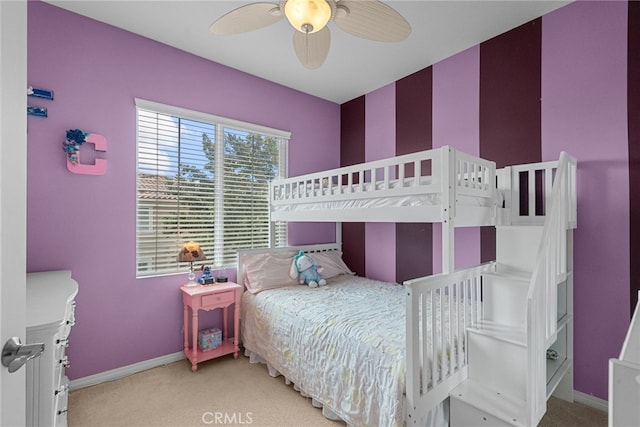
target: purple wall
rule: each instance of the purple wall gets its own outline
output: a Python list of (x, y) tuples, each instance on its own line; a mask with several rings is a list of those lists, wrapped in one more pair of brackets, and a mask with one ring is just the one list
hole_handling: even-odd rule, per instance
[[(395, 84), (390, 84), (367, 95), (365, 101), (365, 161), (372, 161), (395, 156)], [(366, 276), (372, 278), (391, 282), (395, 282), (395, 256), (396, 250), (395, 225), (391, 223), (365, 223), (365, 235), (367, 250), (365, 254)]]
[[(495, 160), (497, 167), (541, 161), (541, 94), (540, 64), (541, 58), (541, 19), (536, 19), (495, 37), (480, 44), (480, 108), (479, 112), (480, 146), (480, 157)], [(496, 259), (496, 227), (481, 227), (481, 262), (490, 261)]]
[[(432, 67), (428, 67), (396, 81), (395, 111), (396, 129), (396, 155), (411, 153), (432, 148), (432, 106), (433, 72)], [(406, 280), (433, 274), (432, 263), (432, 224), (420, 223), (397, 223), (395, 228), (396, 242), (396, 280), (401, 283)], [(407, 168), (407, 176), (411, 176), (411, 168)]]
[(609, 357), (618, 357), (630, 319), (629, 300), (629, 192), (626, 88), (627, 2), (577, 2), (543, 17), (542, 86), (543, 161), (558, 157), (560, 150), (568, 151), (578, 159), (578, 227), (574, 236), (575, 386), (577, 390), (607, 399), (607, 365)]
[[(366, 134), (366, 111), (365, 96), (360, 96), (340, 106), (340, 148), (340, 166), (348, 166), (364, 162), (365, 158)], [(342, 244), (344, 260), (351, 270), (360, 275), (366, 275), (366, 261), (365, 257), (366, 233), (364, 223), (342, 223)], [(359, 179), (355, 177), (354, 183)]]
[[(357, 158), (373, 159), (406, 151), (398, 140), (417, 124), (410, 116), (417, 108), (402, 101), (413, 89), (405, 79), (364, 96), (341, 107), (250, 76), (157, 43), (39, 2), (29, 2), (29, 84), (55, 90), (47, 119), (28, 118), (28, 271), (70, 268), (80, 284), (76, 324), (71, 337), (69, 375), (73, 379), (181, 350), (181, 306), (177, 289), (182, 276), (135, 280), (135, 121), (134, 96), (292, 131), (290, 175), (330, 168)], [(556, 158), (563, 149), (579, 159), (578, 229), (575, 234), (575, 389), (606, 400), (607, 358), (617, 357), (629, 319), (629, 185), (626, 95), (627, 2), (577, 2), (541, 18), (541, 144), (543, 160)], [(448, 144), (473, 153), (479, 152), (480, 64), (484, 59), (479, 45), (434, 65), (431, 87), (418, 80), (419, 90), (428, 94), (431, 114), (418, 120), (433, 123), (417, 139), (428, 147)], [(355, 224), (354, 252), (367, 244), (356, 264), (371, 274), (387, 280), (403, 256), (402, 237), (386, 225)], [(103, 134), (108, 138), (108, 173), (100, 177), (73, 175), (66, 170), (61, 146), (65, 130), (74, 127)], [(291, 244), (333, 240), (332, 226), (292, 225)], [(462, 265), (479, 260), (479, 231), (471, 229), (456, 234)], [(434, 226), (433, 249), (439, 251), (439, 230)], [(525, 148), (516, 136), (512, 143), (515, 148)], [(434, 253), (434, 270), (439, 270), (439, 255)], [(263, 108), (276, 101), (280, 108)], [(344, 143), (351, 137), (354, 147)]]
[[(416, 120), (429, 121), (424, 118), (406, 118), (419, 109), (420, 101), (400, 94), (422, 92), (424, 102), (432, 101), (432, 131), (422, 132), (425, 140), (432, 138), (434, 148), (447, 144), (472, 153), (494, 150), (486, 157), (507, 164), (527, 161), (526, 155), (544, 160), (557, 159), (560, 151), (566, 150), (578, 159), (578, 228), (575, 232), (574, 279), (575, 329), (575, 390), (607, 400), (607, 363), (609, 358), (618, 356), (630, 318), (629, 165), (627, 130), (627, 2), (579, 1), (498, 37), (486, 44), (476, 46), (433, 65), (432, 93), (424, 87), (424, 82), (405, 78), (396, 82), (396, 110), (397, 144), (413, 143), (417, 140), (412, 133), (402, 134)], [(457, 267), (476, 263), (480, 258), (480, 232), (475, 228), (456, 230)], [(440, 271), (440, 227), (433, 225), (433, 271)], [(505, 62), (516, 70), (522, 66), (522, 59), (513, 60), (512, 53), (525, 54), (531, 70), (514, 71), (514, 78), (504, 74)], [(396, 256), (398, 260), (416, 251), (396, 233)], [(378, 92), (365, 95), (375, 97), (377, 103), (383, 103)], [(402, 266), (397, 265), (396, 280), (401, 280)], [(367, 252), (380, 250), (367, 242)], [(500, 92), (486, 90), (492, 83)], [(429, 250), (420, 250), (420, 256), (429, 256)], [(417, 151), (423, 148), (416, 147), (403, 152)]]
[[(479, 59), (479, 46), (475, 46), (438, 63), (433, 66), (433, 148), (451, 145), (467, 153), (479, 155), (479, 72), (480, 68)], [(480, 261), (480, 228), (471, 227), (455, 229), (455, 268), (463, 268), (477, 265)], [(442, 229), (440, 224), (433, 224), (433, 270), (434, 274), (442, 272)]]
[[(80, 286), (76, 313), (77, 323), (71, 334), (69, 352), (72, 363), (68, 371), (71, 380), (179, 351), (182, 347), (182, 308), (178, 287), (185, 277), (177, 275), (136, 280), (135, 276), (136, 130), (134, 97), (141, 98), (290, 131), (290, 175), (339, 167), (340, 109), (338, 105), (265, 81), (158, 43), (40, 2), (28, 2), (28, 81), (30, 85), (55, 90), (55, 100), (47, 103), (49, 118), (28, 117), (28, 234), (27, 249), (28, 271), (70, 269)], [(107, 174), (102, 176), (75, 175), (67, 171), (62, 144), (66, 130), (72, 128), (103, 134), (107, 139)], [(291, 240), (333, 241), (333, 226), (324, 226), (314, 235), (297, 236), (293, 228)], [(208, 321), (219, 321), (215, 314)]]

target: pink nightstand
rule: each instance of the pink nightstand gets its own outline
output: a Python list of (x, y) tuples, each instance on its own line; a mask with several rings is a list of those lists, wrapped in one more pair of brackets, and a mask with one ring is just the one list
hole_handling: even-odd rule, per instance
[[(197, 363), (232, 353), (237, 359), (239, 350), (239, 329), (241, 286), (231, 282), (210, 285), (181, 286), (182, 297), (184, 308), (184, 320), (183, 324), (184, 334), (184, 354), (191, 361), (193, 373), (197, 370)], [(223, 308), (223, 321), (222, 344), (214, 349), (203, 351), (198, 348), (198, 310), (206, 311)], [(234, 336), (231, 342), (228, 336), (228, 308), (234, 304)], [(191, 324), (192, 334), (191, 347), (189, 343), (189, 306), (192, 313), (192, 320)]]

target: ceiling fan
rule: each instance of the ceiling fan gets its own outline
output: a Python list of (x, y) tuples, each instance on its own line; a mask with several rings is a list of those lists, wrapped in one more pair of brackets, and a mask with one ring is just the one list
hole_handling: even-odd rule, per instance
[(377, 0), (279, 0), (278, 4), (265, 2), (247, 4), (231, 11), (216, 20), (210, 27), (211, 32), (218, 35), (229, 35), (251, 31), (271, 25), (285, 17), (295, 29), (293, 37), (294, 50), (301, 63), (308, 69), (316, 69), (324, 63), (329, 51), (331, 36), (327, 24), (331, 20), (342, 30), (350, 34), (370, 40), (388, 42), (398, 42), (407, 38), (411, 31), (410, 25), (399, 13), (389, 6)]

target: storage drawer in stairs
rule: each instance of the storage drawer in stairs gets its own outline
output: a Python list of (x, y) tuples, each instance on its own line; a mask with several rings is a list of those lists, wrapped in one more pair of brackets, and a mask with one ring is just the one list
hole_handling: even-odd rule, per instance
[(558, 289), (557, 298), (557, 320), (559, 321), (563, 320), (568, 313), (567, 294), (567, 282), (565, 279), (563, 282), (559, 283), (557, 289)]
[(476, 427), (485, 426), (489, 427), (514, 426), (526, 426), (526, 410), (525, 401), (513, 397), (507, 394), (503, 394), (487, 388), (472, 380), (467, 380), (451, 392), (450, 399), (450, 427)]
[(561, 379), (569, 368), (567, 334), (567, 329), (564, 324), (558, 331), (557, 338), (555, 342), (551, 345), (547, 351), (546, 369), (547, 373), (547, 396), (551, 395)]

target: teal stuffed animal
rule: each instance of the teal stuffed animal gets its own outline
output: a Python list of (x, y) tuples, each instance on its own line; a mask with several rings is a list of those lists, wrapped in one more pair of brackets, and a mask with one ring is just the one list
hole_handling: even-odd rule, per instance
[(293, 279), (298, 279), (299, 284), (306, 284), (310, 287), (313, 288), (326, 285), (326, 281), (320, 274), (322, 271), (322, 267), (318, 267), (315, 263), (312, 257), (302, 251), (300, 251), (294, 258), (290, 270), (290, 277)]

